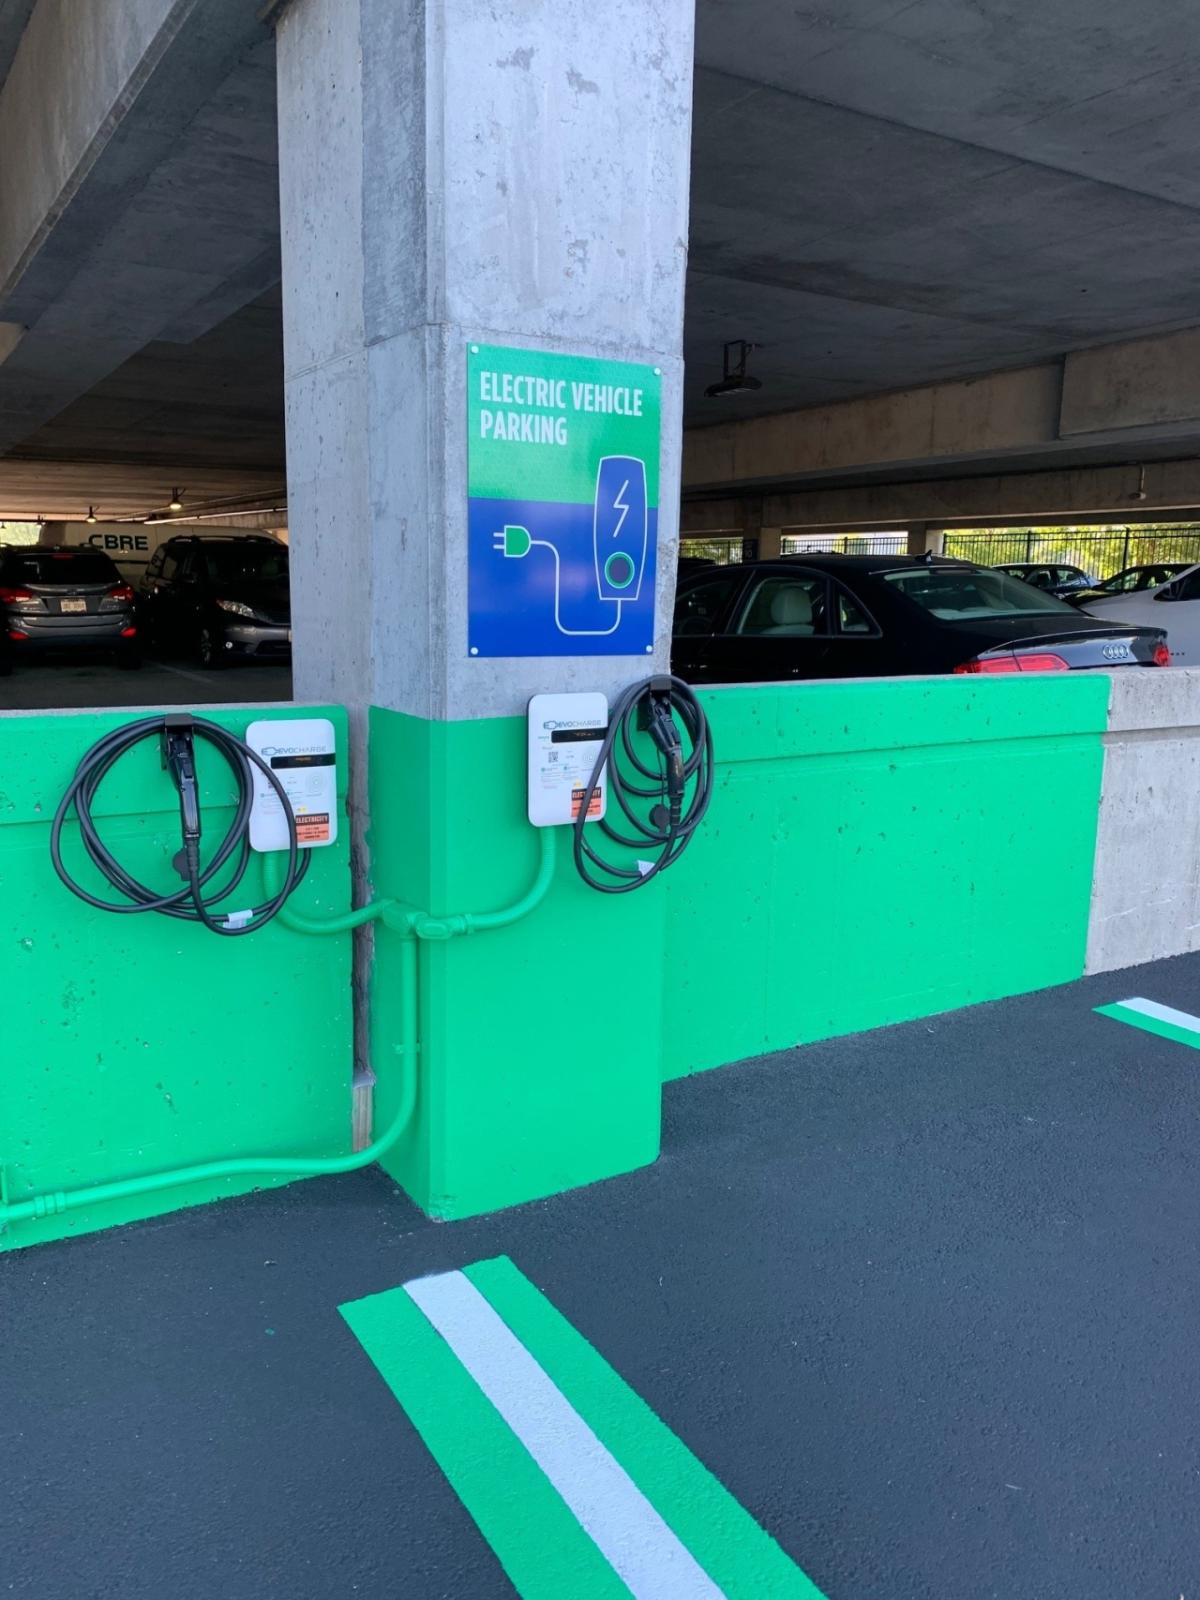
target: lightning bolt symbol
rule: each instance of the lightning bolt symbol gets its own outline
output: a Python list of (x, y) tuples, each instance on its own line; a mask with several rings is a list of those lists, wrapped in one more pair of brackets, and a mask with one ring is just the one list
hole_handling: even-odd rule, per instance
[(613, 539), (619, 538), (624, 523), (629, 513), (630, 508), (624, 498), (629, 486), (629, 479), (626, 479), (617, 495), (613, 498), (613, 508), (621, 511), (621, 517), (613, 533)]

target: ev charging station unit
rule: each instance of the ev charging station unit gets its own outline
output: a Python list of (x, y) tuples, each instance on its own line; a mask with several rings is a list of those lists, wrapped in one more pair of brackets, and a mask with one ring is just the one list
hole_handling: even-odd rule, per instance
[[(376, 920), (402, 936), (403, 1088), (389, 1125), (364, 1148), (345, 1156), (323, 1158), (269, 1155), (218, 1160), (9, 1201), (0, 1195), (0, 1227), (208, 1180), (254, 1176), (301, 1177), (347, 1172), (375, 1163), (401, 1138), (412, 1120), (418, 1097), (418, 944), (506, 926), (533, 913), (549, 891), (555, 869), (557, 828), (571, 827), (575, 868), (588, 887), (609, 895), (635, 892), (679, 859), (705, 815), (712, 794), (713, 740), (703, 708), (684, 682), (663, 674), (629, 686), (611, 710), (601, 692), (535, 694), (527, 707), (528, 818), (541, 840), (538, 872), (525, 895), (496, 911), (436, 915), (393, 899), (380, 899), (336, 917), (315, 920), (290, 905), (316, 850), (336, 842), (338, 825), (335, 728), (326, 718), (254, 721), (242, 739), (205, 717), (174, 711), (129, 723), (100, 738), (82, 757), (52, 819), (49, 850), (56, 875), (70, 892), (97, 910), (123, 916), (152, 913), (196, 924), (221, 938), (250, 936), (275, 919), (300, 934), (340, 934)], [(100, 786), (125, 755), (146, 741), (156, 741), (179, 803), (180, 847), (172, 861), (181, 883), (162, 887), (138, 880), (102, 838), (91, 809)], [(231, 822), (214, 846), (205, 839), (195, 751), (198, 741), (210, 745), (228, 765), (236, 795)], [(78, 879), (63, 850), (74, 817), (83, 854), (113, 894), (95, 893)], [(267, 886), (256, 893), (242, 888), (257, 874)]]

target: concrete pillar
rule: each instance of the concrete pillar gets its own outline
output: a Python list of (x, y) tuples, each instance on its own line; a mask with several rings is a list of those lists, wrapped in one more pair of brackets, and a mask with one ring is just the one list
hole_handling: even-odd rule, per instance
[(764, 527), (759, 530), (757, 537), (758, 545), (758, 557), (762, 560), (775, 559), (781, 555), (781, 542), (783, 530), (777, 527)]
[[(539, 843), (524, 818), (524, 710), (533, 692), (578, 687), (609, 692), (667, 665), (678, 530), (683, 299), (688, 211), (693, 0), (570, 0), (532, 8), (523, 0), (292, 0), (277, 25), (290, 539), (297, 699), (346, 703), (355, 729), (362, 885), (440, 911), (486, 909), (516, 898), (532, 877)], [(630, 984), (629, 953), (655, 971), (663, 939), (658, 886), (611, 902), (582, 886), (563, 861), (550, 899), (527, 924), (423, 950), (421, 1096), (417, 1127), (390, 1168), (429, 1211), (454, 1216), (524, 1199), (649, 1161), (657, 1151), (659, 1049), (655, 982)], [(468, 627), (468, 409), (479, 404), (474, 346), (634, 363), (661, 389), (661, 454), (646, 470), (658, 483), (657, 565), (641, 582), (658, 595), (655, 622), (633, 654), (580, 654), (567, 636), (560, 655), (478, 655)], [(378, 933), (371, 1006), (381, 1125), (395, 1096), (394, 936)], [(561, 1005), (563, 995), (608, 992), (623, 991), (617, 1032)]]
[(911, 555), (923, 555), (928, 553), (942, 554), (944, 546), (944, 530), (933, 527), (925, 523), (910, 523), (907, 528), (907, 553)]

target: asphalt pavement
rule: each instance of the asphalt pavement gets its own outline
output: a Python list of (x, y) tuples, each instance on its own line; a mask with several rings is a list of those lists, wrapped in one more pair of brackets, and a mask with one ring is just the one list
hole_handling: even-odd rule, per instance
[(225, 670), (211, 671), (187, 661), (147, 659), (139, 671), (127, 671), (106, 660), (64, 658), (17, 666), (9, 676), (0, 678), (0, 710), (44, 710), (291, 701), (292, 689), (290, 665), (242, 663)]
[[(505, 1507), (527, 1563), (517, 1587), (456, 1456), (469, 1386), (435, 1339), (436, 1381), (378, 1350), (338, 1307), (503, 1255), (553, 1310), (532, 1350), (564, 1386), (584, 1357), (561, 1342), (578, 1335), (831, 1600), (1189, 1600), (1200, 1598), (1200, 1363), (1200, 1055), (1186, 1043), (1096, 1014), (1094, 1007), (1133, 996), (1200, 1011), (1200, 957), (1189, 957), (724, 1068), (667, 1086), (664, 1154), (654, 1168), (497, 1215), (448, 1225), (425, 1221), (379, 1170), (302, 1184), (0, 1259), (0, 1435), (6, 1467), (0, 1514), (0, 1594), (59, 1600), (209, 1600), (332, 1600), (479, 1600), (545, 1593), (535, 1576), (568, 1522), (547, 1524), (522, 1497), (554, 1495), (517, 1455)], [(551, 1589), (567, 1600), (597, 1593), (580, 1582)], [(650, 1586), (649, 1595), (747, 1592)], [(463, 1305), (480, 1297), (450, 1278)]]

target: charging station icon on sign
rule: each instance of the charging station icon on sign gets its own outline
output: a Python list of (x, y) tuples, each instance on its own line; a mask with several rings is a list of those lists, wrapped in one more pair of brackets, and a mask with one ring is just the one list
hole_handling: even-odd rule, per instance
[(526, 350), (472, 345), (468, 351), (469, 433), (468, 471), (469, 649), (473, 656), (642, 655), (653, 650), (662, 372), (649, 366)]
[(615, 601), (618, 605), (638, 599), (645, 565), (648, 531), (645, 464), (640, 459), (622, 456), (610, 456), (602, 459), (598, 467), (593, 516), (593, 545), (596, 576), (601, 599)]

